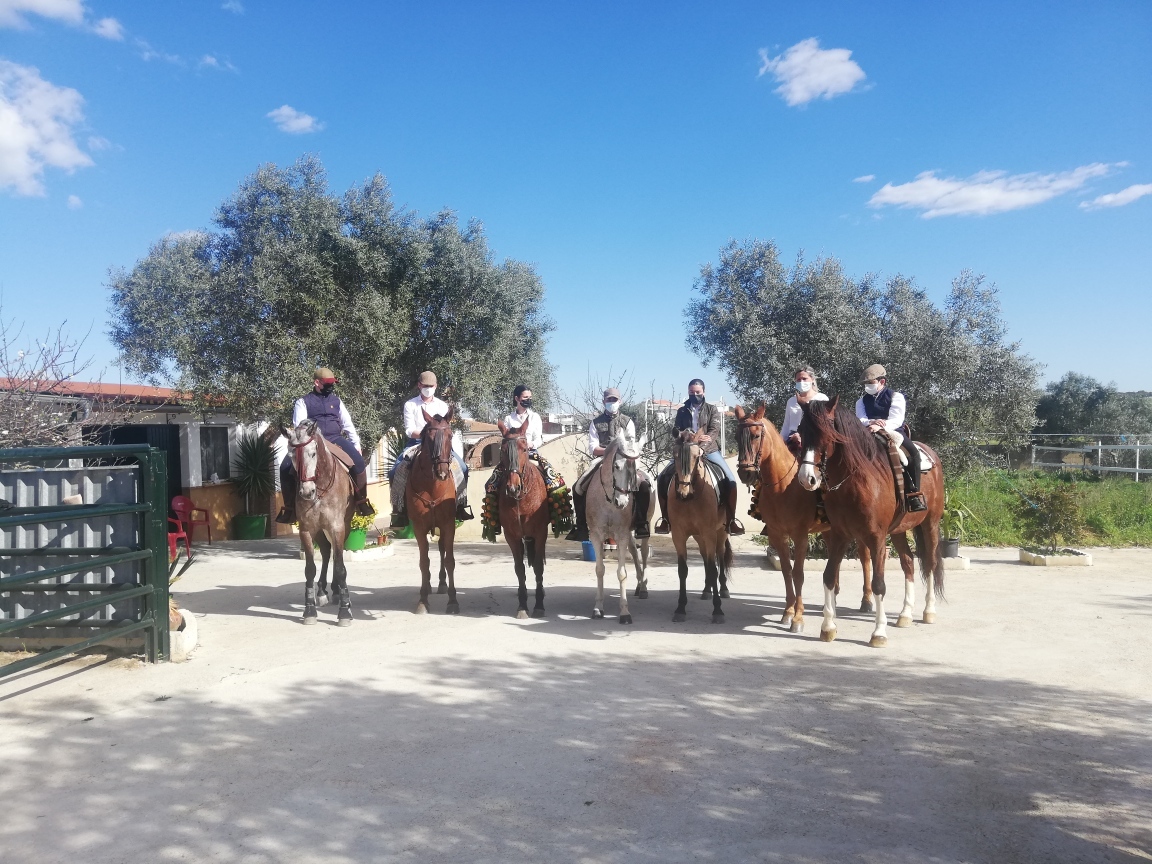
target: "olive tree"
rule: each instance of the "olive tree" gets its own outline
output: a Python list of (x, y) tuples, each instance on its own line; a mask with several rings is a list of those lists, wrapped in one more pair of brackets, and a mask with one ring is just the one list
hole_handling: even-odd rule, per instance
[(775, 410), (777, 422), (791, 390), (793, 372), (801, 365), (811, 365), (818, 373), (821, 389), (854, 403), (861, 391), (859, 379), (862, 368), (878, 361), (888, 368), (890, 384), (907, 396), (914, 435), (950, 452), (951, 457), (962, 461), (974, 438), (988, 432), (1020, 437), (1035, 426), (1036, 382), (1040, 367), (1007, 338), (995, 287), (966, 270), (954, 280), (946, 300), (938, 307), (913, 280), (897, 275), (882, 282), (870, 274), (854, 280), (834, 257), (807, 262), (800, 256), (790, 268), (781, 263), (776, 244), (763, 241), (731, 242), (721, 250), (718, 263), (704, 265), (685, 313), (688, 347), (705, 361), (715, 360), (738, 395), (748, 403), (762, 401)]
[(507, 404), (507, 393), (518, 383), (528, 383), (546, 404), (554, 383), (545, 342), (553, 325), (543, 311), (544, 286), (530, 265), (515, 261), (495, 262), (478, 221), (463, 228), (449, 211), (425, 220), (395, 207), (386, 180), (379, 174), (340, 197), (331, 193), (320, 161), (309, 155), (287, 169), (265, 164), (217, 209), (211, 229), (162, 237), (134, 267), (111, 272), (111, 339), (121, 351), (126, 369), (152, 383), (175, 386), (203, 407), (224, 408), (245, 419), (285, 420), (294, 400), (309, 389), (314, 366), (330, 366), (340, 378), (339, 390), (366, 441), (374, 441), (398, 418), (400, 405), (413, 394), (416, 376), (427, 367), (437, 372), (444, 395), (475, 416), (490, 417)]

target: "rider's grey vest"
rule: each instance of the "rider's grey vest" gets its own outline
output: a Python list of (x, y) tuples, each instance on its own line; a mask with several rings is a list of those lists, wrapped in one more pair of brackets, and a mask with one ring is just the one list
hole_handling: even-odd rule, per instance
[(629, 418), (622, 413), (612, 414), (604, 412), (592, 421), (599, 439), (599, 446), (606, 448), (619, 431), (627, 435)]

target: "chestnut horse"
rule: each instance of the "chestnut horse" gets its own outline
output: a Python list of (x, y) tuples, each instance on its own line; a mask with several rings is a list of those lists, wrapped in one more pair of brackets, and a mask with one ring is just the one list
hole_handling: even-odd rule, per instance
[(426, 424), (421, 433), (421, 445), (411, 467), (405, 489), (406, 508), (419, 547), (421, 580), (420, 598), (415, 610), (416, 614), (428, 613), (428, 598), (431, 591), (430, 575), (429, 532), (434, 528), (439, 529), (438, 543), (441, 560), (437, 593), (448, 593), (447, 614), (459, 614), (459, 607), (454, 581), (454, 558), (453, 549), (457, 492), (452, 473), (452, 430), (450, 424), (455, 409), (450, 406), (446, 415), (434, 417), (423, 411)]
[(317, 623), (317, 605), (316, 570), (313, 540), (320, 548), (322, 559), (319, 588), (324, 598), (320, 605), (328, 602), (327, 571), (330, 557), (333, 558), (333, 590), (339, 603), (337, 625), (348, 626), (352, 623), (346, 568), (343, 561), (343, 550), (354, 510), (352, 481), (348, 471), (343, 468), (329, 450), (314, 421), (306, 419), (294, 428), (280, 429), (287, 439), (298, 478), (296, 505), (301, 546), (305, 557), (306, 590), (303, 623), (309, 625)]
[(525, 555), (536, 576), (535, 604), (531, 616), (539, 618), (545, 615), (543, 577), (545, 561), (545, 548), (550, 520), (547, 488), (541, 473), (528, 458), (528, 447), (525, 435), (527, 424), (509, 430), (501, 420), (498, 427), (504, 439), (501, 444), (500, 467), (505, 478), (499, 497), (500, 524), (514, 558), (516, 575), (519, 583), (517, 619), (528, 618)]
[[(764, 532), (779, 558), (786, 591), (786, 607), (779, 623), (790, 625), (790, 632), (802, 634), (804, 627), (804, 606), (803, 602), (804, 566), (810, 534), (829, 531), (827, 524), (821, 527), (816, 512), (816, 495), (801, 485), (798, 478), (799, 463), (772, 423), (765, 416), (765, 405), (759, 405), (754, 413), (747, 413), (742, 406), (735, 407), (739, 453), (738, 474), (742, 482), (756, 488), (753, 515), (765, 524)], [(871, 588), (870, 562), (867, 551), (863, 549), (864, 583), (860, 611), (874, 612)]]
[(732, 563), (732, 550), (727, 534), (725, 505), (718, 498), (716, 485), (698, 442), (704, 431), (683, 430), (672, 448), (675, 471), (675, 494), (668, 497), (668, 514), (673, 542), (677, 555), (677, 563), (680, 586), (678, 604), (673, 617), (674, 622), (685, 621), (687, 602), (687, 541), (690, 536), (695, 540), (703, 559), (705, 568), (705, 596), (710, 594), (713, 600), (713, 623), (723, 623), (724, 615), (721, 607), (722, 583), (726, 584)]
[(873, 563), (872, 587), (876, 608), (875, 627), (869, 643), (873, 648), (886, 645), (885, 586), (886, 537), (891, 536), (905, 577), (905, 598), (896, 627), (911, 626), (915, 603), (914, 560), (906, 533), (913, 529), (926, 588), (926, 602), (923, 623), (935, 622), (935, 599), (943, 596), (943, 564), (939, 547), (939, 525), (944, 505), (943, 473), (938, 455), (925, 446), (933, 465), (922, 474), (921, 489), (928, 505), (925, 511), (908, 513), (897, 497), (885, 440), (866, 430), (854, 413), (840, 405), (837, 396), (830, 401), (806, 404), (799, 430), (803, 451), (799, 475), (801, 484), (813, 491), (823, 485), (825, 507), (834, 530), (828, 538), (829, 562), (824, 574), (825, 600), (820, 639), (831, 642), (836, 636), (836, 609), (834, 589), (837, 582), (840, 562), (850, 540), (855, 539), (862, 553), (867, 548)]

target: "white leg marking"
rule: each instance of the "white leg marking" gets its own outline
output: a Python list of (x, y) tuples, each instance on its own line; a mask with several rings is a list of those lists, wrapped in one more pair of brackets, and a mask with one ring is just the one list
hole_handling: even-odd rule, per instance
[(905, 592), (903, 604), (899, 617), (902, 620), (906, 618), (910, 620), (914, 616), (915, 598), (915, 583), (914, 579), (905, 579)]
[(633, 542), (629, 531), (626, 535), (620, 537), (617, 542), (618, 566), (617, 573), (620, 590), (620, 602), (619, 615), (622, 617), (629, 614), (627, 603), (627, 592), (626, 588), (627, 574), (625, 562), (626, 546), (631, 547)]
[[(596, 556), (596, 564), (595, 569), (597, 580), (597, 591), (594, 606), (594, 618), (595, 617), (602, 617), (604, 594), (604, 576), (605, 570), (603, 545), (604, 541), (603, 535), (597, 532), (590, 532), (590, 536)], [(595, 614), (597, 612), (602, 613), (599, 616)]]
[(926, 598), (925, 613), (935, 615), (936, 609), (936, 601), (934, 587), (934, 577), (930, 572), (926, 579)]
[(822, 632), (835, 632), (837, 628), (836, 625), (836, 595), (834, 590), (825, 586), (824, 591), (825, 596), (823, 610), (823, 619), (821, 629)]
[(873, 634), (873, 638), (881, 638), (886, 639), (886, 617), (884, 609), (884, 595), (880, 594), (875, 594), (874, 598), (876, 609), (875, 629)]

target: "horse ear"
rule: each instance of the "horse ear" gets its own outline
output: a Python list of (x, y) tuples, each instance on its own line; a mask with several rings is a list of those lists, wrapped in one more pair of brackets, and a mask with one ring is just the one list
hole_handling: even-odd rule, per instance
[(450, 422), (454, 414), (455, 409), (454, 405), (448, 407), (449, 408), (447, 412), (443, 418), (445, 422)]
[(734, 415), (738, 421), (742, 421), (745, 419), (746, 413), (743, 406), (737, 405), (734, 409)]
[(830, 414), (835, 412), (838, 406), (839, 402), (839, 395), (835, 394), (829, 403), (829, 412)]
[(755, 420), (760, 420), (764, 418), (766, 411), (766, 405), (762, 402), (758, 404), (754, 417)]
[(432, 422), (433, 418), (427, 411), (427, 410), (422, 407), (421, 410), (426, 424)]
[(497, 425), (502, 437), (507, 437), (507, 428), (503, 420), (499, 420)]
[(280, 433), (283, 437), (291, 439), (291, 433), (288, 427), (282, 424), (280, 427)]

